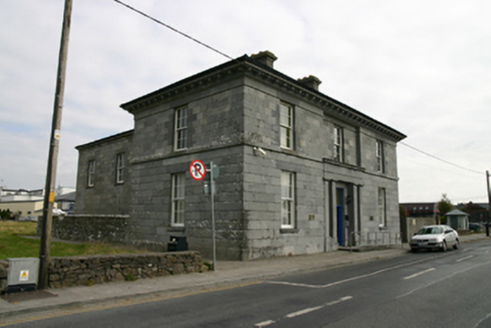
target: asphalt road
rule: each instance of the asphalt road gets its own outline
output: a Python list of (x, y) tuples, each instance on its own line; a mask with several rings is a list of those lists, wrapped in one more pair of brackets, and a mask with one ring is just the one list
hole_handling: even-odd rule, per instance
[(408, 253), (400, 257), (301, 275), (285, 277), (279, 280), (263, 281), (245, 286), (191, 295), (185, 297), (93, 311), (38, 320), (11, 326), (14, 327), (313, 327), (491, 327), (491, 246), (486, 242), (476, 242), (446, 253), (432, 252)]

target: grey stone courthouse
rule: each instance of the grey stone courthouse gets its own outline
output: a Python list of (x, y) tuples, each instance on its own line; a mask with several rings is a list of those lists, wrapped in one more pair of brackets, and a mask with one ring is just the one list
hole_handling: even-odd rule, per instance
[(212, 253), (211, 210), (210, 195), (204, 193), (204, 182), (193, 180), (188, 168), (192, 161), (212, 162), (220, 168), (216, 180), (215, 210), (217, 259), (247, 260), (272, 257), (327, 252), (352, 243), (371, 243), (370, 235), (394, 244), (400, 231), (396, 143), (406, 137), (402, 133), (320, 92), (317, 88), (321, 82), (315, 75), (296, 80), (274, 69), (275, 55), (268, 51), (249, 56), (245, 55), (140, 97), (120, 106), (134, 116), (134, 129), (76, 147), (79, 152), (76, 204), (76, 214), (111, 215), (126, 215), (132, 237), (127, 242), (165, 250), (171, 236), (186, 237), (190, 250), (196, 250), (206, 257)]

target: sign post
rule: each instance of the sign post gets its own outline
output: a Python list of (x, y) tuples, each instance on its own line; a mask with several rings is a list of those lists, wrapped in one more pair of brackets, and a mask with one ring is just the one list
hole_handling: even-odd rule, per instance
[(211, 160), (209, 169), (210, 175), (211, 202), (212, 220), (212, 236), (213, 264), (213, 271), (216, 271), (216, 245), (215, 224), (215, 220), (214, 199), (214, 176), (213, 171), (214, 165), (212, 161)]
[(218, 167), (211, 162), (208, 169), (201, 160), (194, 160), (189, 167), (189, 171), (192, 178), (197, 181), (202, 181), (205, 177), (208, 171), (210, 175), (210, 186), (211, 204), (212, 226), (212, 242), (213, 264), (213, 271), (216, 271), (216, 245), (215, 222), (214, 197), (215, 192), (214, 181), (214, 175), (218, 175)]

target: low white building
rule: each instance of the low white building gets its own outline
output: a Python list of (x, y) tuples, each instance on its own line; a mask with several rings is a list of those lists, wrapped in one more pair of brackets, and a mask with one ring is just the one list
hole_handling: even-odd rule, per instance
[(447, 225), (451, 226), (453, 229), (458, 230), (468, 230), (469, 228), (469, 214), (466, 213), (456, 209), (455, 209), (450, 212), (446, 213), (445, 215), (447, 219)]

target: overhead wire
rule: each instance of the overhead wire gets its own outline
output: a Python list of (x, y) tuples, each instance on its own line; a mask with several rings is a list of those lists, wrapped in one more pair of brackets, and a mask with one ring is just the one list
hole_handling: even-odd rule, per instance
[(402, 161), (406, 162), (411, 165), (416, 165), (426, 168), (430, 170), (437, 170), (441, 172), (446, 172), (454, 177), (458, 176), (462, 177), (466, 179), (472, 179), (478, 181), (482, 180), (482, 178), (476, 174), (469, 174), (475, 172), (466, 172), (460, 169), (458, 170), (454, 167), (441, 166), (441, 165), (437, 167), (438, 163), (432, 164), (415, 159), (404, 156), (398, 155), (398, 162)]
[[(161, 25), (189, 39), (217, 53), (231, 60), (235, 60), (232, 57), (203, 42), (202, 42), (191, 36), (161, 21), (119, 0), (113, 0), (117, 3)], [(436, 156), (421, 150), (402, 141), (400, 143), (405, 146), (418, 152), (442, 162), (460, 169), (468, 171), (477, 174), (482, 174), (483, 172), (467, 168), (462, 166), (440, 158)]]
[(464, 170), (477, 174), (483, 174), (484, 172), (479, 171), (467, 168), (457, 164), (451, 162), (440, 158), (436, 156), (421, 150), (404, 142), (399, 142), (399, 143), (411, 149), (430, 157), (447, 164), (458, 168)]
[(143, 16), (179, 34), (205, 47), (231, 60), (235, 60), (232, 57), (218, 50), (213, 47), (206, 44), (206, 43), (202, 42), (183, 32), (182, 32), (175, 28), (149, 15), (123, 2), (119, 0), (113, 0), (117, 3)]

